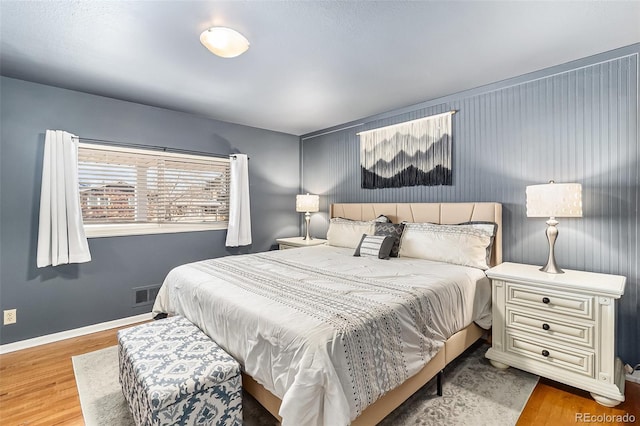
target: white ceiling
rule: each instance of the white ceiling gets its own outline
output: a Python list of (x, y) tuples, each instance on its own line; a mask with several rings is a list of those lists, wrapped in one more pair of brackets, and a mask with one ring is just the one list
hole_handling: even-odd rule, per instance
[[(346, 1), (254, 1), (250, 2), (190, 1), (0, 1), (0, 63), (2, 75), (205, 116), (211, 118), (299, 135), (494, 82), (627, 45), (640, 42), (640, 1), (571, 1), (567, 2), (479, 1), (366, 2)], [(252, 42), (249, 50), (239, 58), (223, 59), (213, 55), (199, 43), (199, 34), (211, 25), (230, 26), (243, 34)]]

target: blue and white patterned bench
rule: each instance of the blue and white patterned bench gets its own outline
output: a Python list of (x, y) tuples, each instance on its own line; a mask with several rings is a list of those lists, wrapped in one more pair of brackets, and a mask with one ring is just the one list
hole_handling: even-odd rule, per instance
[(119, 377), (123, 392), (133, 415), (136, 425), (242, 425), (242, 397), (240, 365), (191, 322), (180, 316), (176, 316), (118, 331), (119, 353)]

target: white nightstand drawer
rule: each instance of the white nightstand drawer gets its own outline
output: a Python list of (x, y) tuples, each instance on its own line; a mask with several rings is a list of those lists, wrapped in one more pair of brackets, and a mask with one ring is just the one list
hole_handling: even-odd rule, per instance
[(534, 287), (506, 282), (506, 303), (538, 309), (541, 311), (552, 312), (560, 314), (566, 314), (582, 318), (593, 320), (593, 309), (594, 297), (585, 295), (562, 293), (544, 289), (539, 287)]
[(531, 312), (521, 309), (516, 309), (509, 305), (506, 308), (506, 315), (507, 327), (518, 330), (530, 333), (534, 333), (552, 340), (556, 340), (561, 343), (572, 343), (579, 344), (591, 349), (594, 349), (594, 324), (589, 322), (572, 322), (560, 317), (556, 318), (544, 315), (538, 312)]
[(556, 344), (551, 343), (544, 339), (532, 339), (507, 332), (507, 351), (516, 354), (532, 359), (540, 363), (546, 364), (560, 368), (564, 370), (571, 371), (582, 374), (589, 377), (594, 377), (594, 352), (584, 351), (575, 348), (561, 347)]

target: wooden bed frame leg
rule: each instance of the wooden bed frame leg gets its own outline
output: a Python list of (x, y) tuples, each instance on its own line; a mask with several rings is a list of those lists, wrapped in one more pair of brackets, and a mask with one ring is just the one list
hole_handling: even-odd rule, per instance
[(437, 395), (441, 397), (442, 395), (443, 397), (442, 379), (443, 375), (443, 371), (442, 370), (437, 373)]

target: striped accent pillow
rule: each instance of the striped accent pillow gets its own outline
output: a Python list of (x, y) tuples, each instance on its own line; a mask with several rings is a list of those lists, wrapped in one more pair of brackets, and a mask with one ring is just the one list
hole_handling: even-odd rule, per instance
[(378, 236), (363, 234), (360, 243), (356, 249), (354, 256), (364, 256), (376, 257), (380, 259), (389, 259), (390, 254), (394, 241), (394, 237), (384, 236)]

